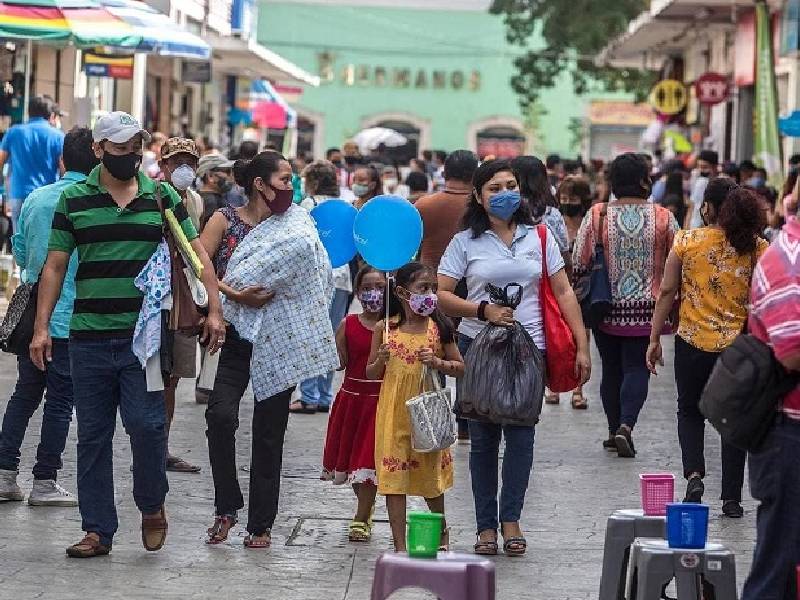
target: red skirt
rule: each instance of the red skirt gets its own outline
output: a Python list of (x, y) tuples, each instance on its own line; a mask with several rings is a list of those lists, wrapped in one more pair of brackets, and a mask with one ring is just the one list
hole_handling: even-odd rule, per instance
[(346, 377), (333, 405), (329, 421), (323, 458), (323, 470), (321, 479), (331, 481), (335, 484), (356, 483), (377, 484), (374, 453), (375, 437), (375, 420), (381, 382)]

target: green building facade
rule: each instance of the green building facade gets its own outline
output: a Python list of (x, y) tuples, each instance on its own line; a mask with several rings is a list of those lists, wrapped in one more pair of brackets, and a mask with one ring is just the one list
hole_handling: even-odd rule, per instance
[(581, 147), (574, 120), (584, 120), (590, 97), (576, 97), (566, 75), (555, 88), (542, 91), (540, 104), (529, 115), (523, 115), (510, 84), (516, 50), (507, 43), (502, 18), (489, 14), (481, 2), (429, 0), (423, 8), (408, 8), (409, 3), (398, 0), (393, 8), (384, 0), (346, 0), (288, 1), (260, 0), (257, 33), (258, 41), (321, 78), (320, 87), (306, 87), (299, 96), (287, 94), (299, 114), (299, 148), (321, 157), (326, 147), (339, 146), (366, 126), (389, 126), (402, 132), (410, 139), (409, 154), (425, 149), (453, 150), (467, 147), (482, 154), (513, 155), (524, 152), (576, 155)]

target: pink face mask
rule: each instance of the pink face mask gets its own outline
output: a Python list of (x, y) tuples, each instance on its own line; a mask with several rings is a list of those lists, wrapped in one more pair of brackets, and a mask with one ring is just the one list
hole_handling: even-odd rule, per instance
[(430, 293), (428, 294), (410, 294), (409, 301), (409, 306), (413, 312), (421, 316), (428, 317), (435, 311), (437, 307), (438, 299), (435, 293)]

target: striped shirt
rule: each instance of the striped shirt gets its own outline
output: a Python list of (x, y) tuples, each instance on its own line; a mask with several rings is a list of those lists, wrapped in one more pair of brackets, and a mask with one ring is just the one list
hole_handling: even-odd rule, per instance
[[(134, 280), (155, 251), (162, 238), (162, 217), (155, 197), (156, 183), (141, 172), (137, 173), (138, 195), (124, 208), (119, 207), (99, 180), (101, 166), (97, 166), (89, 175), (85, 182), (76, 184), (64, 190), (57, 204), (49, 244), (49, 250), (71, 253), (77, 248), (78, 266), (76, 277), (76, 296), (70, 330), (71, 336), (77, 338), (118, 338), (132, 336), (144, 295), (134, 286)], [(161, 194), (163, 207), (172, 209), (189, 241), (194, 240), (197, 234), (184, 205), (172, 187), (162, 183)]]
[[(772, 347), (776, 357), (780, 360), (800, 353), (800, 220), (789, 220), (757, 265), (753, 278), (751, 301), (752, 307), (749, 323), (750, 331), (754, 336)], [(800, 385), (783, 399), (783, 410), (789, 417), (800, 420)]]

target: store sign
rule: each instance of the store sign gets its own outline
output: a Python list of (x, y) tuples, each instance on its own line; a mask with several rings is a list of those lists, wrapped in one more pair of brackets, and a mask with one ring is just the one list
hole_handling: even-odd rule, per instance
[(729, 82), (727, 77), (718, 73), (711, 72), (707, 72), (697, 79), (695, 83), (695, 89), (698, 102), (705, 105), (716, 105), (729, 99)]
[(208, 61), (196, 61), (182, 60), (182, 81), (190, 83), (207, 83), (211, 81), (211, 63)]
[(83, 54), (83, 69), (87, 76), (100, 77), (107, 77), (117, 79), (133, 79), (133, 68), (134, 60), (132, 55), (119, 55), (107, 54), (85, 51)]
[(796, 110), (786, 117), (779, 118), (778, 123), (780, 132), (784, 135), (790, 137), (800, 137), (800, 111)]
[(684, 110), (688, 102), (689, 96), (688, 90), (682, 82), (675, 80), (662, 80), (655, 85), (650, 94), (650, 104), (660, 113), (666, 115), (675, 115)]
[(337, 73), (332, 54), (327, 52), (318, 54), (319, 76), (322, 82), (332, 83), (338, 79), (344, 86), (379, 87), (390, 87), (400, 89), (424, 89), (445, 90), (443, 89), (478, 91), (481, 86), (481, 73), (475, 69), (467, 73), (460, 70), (449, 71), (441, 70), (414, 69), (410, 68), (347, 64)]
[(252, 31), (254, 19), (254, 0), (233, 0), (231, 6), (231, 16), (230, 21), (232, 33), (238, 34), (244, 39), (248, 39)]

